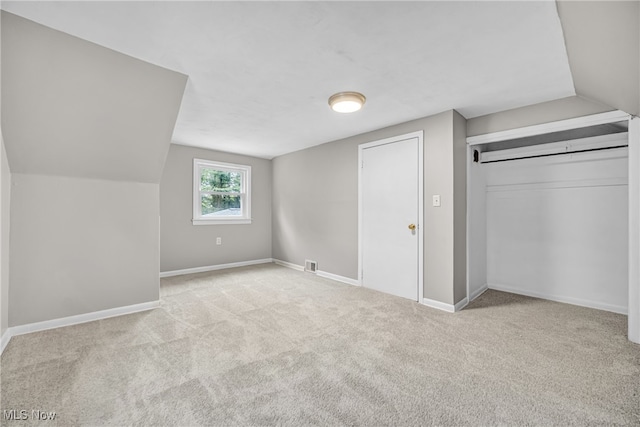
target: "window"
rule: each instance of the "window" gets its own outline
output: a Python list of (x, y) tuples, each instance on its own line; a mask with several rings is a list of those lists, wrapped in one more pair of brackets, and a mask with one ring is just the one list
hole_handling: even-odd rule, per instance
[(198, 159), (194, 159), (193, 214), (193, 225), (222, 224), (251, 224), (250, 198), (251, 166), (232, 164)]

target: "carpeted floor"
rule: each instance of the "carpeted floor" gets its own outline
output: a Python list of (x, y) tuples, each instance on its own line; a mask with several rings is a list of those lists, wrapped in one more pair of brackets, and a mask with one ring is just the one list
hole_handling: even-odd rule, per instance
[(402, 299), (269, 264), (165, 279), (161, 280), (161, 309), (12, 338), (1, 359), (1, 409), (56, 411), (58, 417), (53, 421), (1, 421), (11, 425), (306, 425), (396, 425), (640, 425), (640, 346), (626, 341), (626, 316), (488, 290), (461, 313), (449, 314)]

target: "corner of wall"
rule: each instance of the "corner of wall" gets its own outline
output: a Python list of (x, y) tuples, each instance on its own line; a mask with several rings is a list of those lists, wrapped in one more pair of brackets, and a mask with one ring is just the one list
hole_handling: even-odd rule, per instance
[(4, 336), (8, 328), (9, 290), (9, 259), (10, 223), (10, 202), (11, 180), (11, 174), (2, 135), (0, 128), (0, 143), (1, 147), (0, 160), (0, 260), (0, 336)]
[(455, 305), (467, 297), (467, 177), (467, 149), (466, 138), (467, 120), (461, 115), (457, 111), (453, 110), (453, 137), (454, 187), (454, 222), (453, 231), (454, 249), (453, 300)]

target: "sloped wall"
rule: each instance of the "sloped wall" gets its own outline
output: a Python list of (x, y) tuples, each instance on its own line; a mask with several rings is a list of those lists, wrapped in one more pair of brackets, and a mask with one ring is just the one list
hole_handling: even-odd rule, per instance
[(577, 95), (587, 99), (605, 104), (634, 115), (640, 114), (640, 39), (639, 35), (640, 19), (640, 1), (557, 1), (558, 13), (562, 24), (569, 63)]
[(2, 127), (12, 172), (138, 182), (159, 183), (186, 81), (186, 76), (139, 60), (38, 24), (6, 12), (2, 12)]
[(9, 326), (16, 326), (157, 300), (159, 295), (159, 183), (187, 76), (155, 66), (7, 13), (2, 11), (2, 126), (12, 178), (9, 313)]

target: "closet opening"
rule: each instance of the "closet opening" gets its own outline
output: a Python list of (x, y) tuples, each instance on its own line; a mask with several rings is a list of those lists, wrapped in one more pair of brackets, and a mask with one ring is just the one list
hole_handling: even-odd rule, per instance
[(487, 136), (469, 138), (468, 165), (468, 294), (471, 301), (488, 288), (625, 314), (629, 311), (629, 139), (627, 119), (512, 138), (493, 141)]

